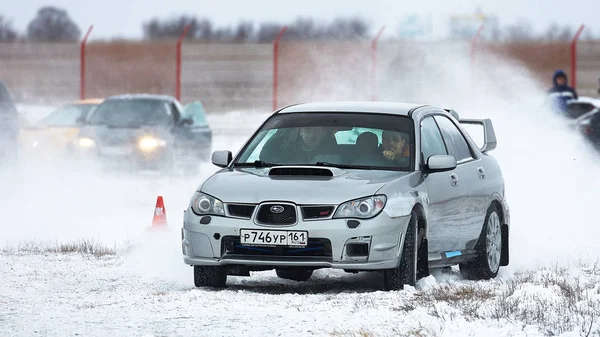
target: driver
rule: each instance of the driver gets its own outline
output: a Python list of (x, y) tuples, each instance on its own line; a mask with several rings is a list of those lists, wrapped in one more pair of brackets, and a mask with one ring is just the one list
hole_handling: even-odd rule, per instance
[(292, 135), (283, 136), (288, 139), (281, 139), (284, 137), (275, 136), (268, 140), (261, 152), (260, 158), (266, 162), (296, 164), (307, 164), (312, 163), (313, 159), (318, 155), (332, 154), (337, 143), (331, 128), (320, 126), (304, 126), (297, 129), (297, 138)]
[(332, 152), (332, 147), (337, 144), (331, 132), (328, 128), (320, 126), (314, 127), (301, 127), (298, 133), (299, 135), (297, 144), (293, 152), (293, 161), (299, 163), (310, 163), (315, 156), (322, 154), (328, 154)]

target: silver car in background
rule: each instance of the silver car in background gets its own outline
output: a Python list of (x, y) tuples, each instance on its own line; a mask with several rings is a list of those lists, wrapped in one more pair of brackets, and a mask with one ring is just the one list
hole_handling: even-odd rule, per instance
[[(429, 269), (458, 265), (463, 276), (470, 279), (488, 279), (496, 276), (500, 266), (509, 265), (509, 211), (504, 194), (504, 180), (498, 163), (488, 152), (497, 145), (491, 120), (460, 120), (454, 111), (425, 105), (381, 102), (328, 102), (293, 105), (274, 112), (249, 139), (235, 157), (228, 151), (215, 151), (211, 162), (222, 168), (198, 187), (185, 213), (182, 231), (183, 262), (194, 267), (195, 286), (225, 287), (228, 275), (250, 276), (250, 272), (275, 269), (278, 277), (299, 281), (308, 280), (316, 268), (338, 268), (348, 272), (375, 271), (382, 273), (382, 288), (388, 290), (402, 289), (405, 284), (414, 286), (419, 278), (429, 275)], [(459, 123), (475, 124), (482, 127), (484, 144), (480, 149)]]

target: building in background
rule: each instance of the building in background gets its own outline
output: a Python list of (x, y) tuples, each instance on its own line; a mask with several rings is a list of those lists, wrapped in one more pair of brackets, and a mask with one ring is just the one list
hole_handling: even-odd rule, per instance
[(449, 38), (454, 39), (465, 39), (469, 40), (475, 37), (480, 27), (483, 27), (480, 37), (481, 39), (489, 41), (496, 41), (500, 38), (498, 18), (493, 15), (487, 15), (479, 12), (473, 13), (456, 14), (449, 17), (448, 25), (449, 29)]

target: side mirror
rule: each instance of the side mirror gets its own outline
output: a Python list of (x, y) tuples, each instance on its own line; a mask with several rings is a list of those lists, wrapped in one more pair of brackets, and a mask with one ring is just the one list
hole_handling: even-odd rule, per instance
[(431, 155), (427, 160), (425, 167), (425, 171), (428, 173), (449, 171), (456, 168), (457, 164), (455, 157), (451, 155)]
[(191, 118), (182, 118), (181, 120), (180, 118), (179, 125), (182, 126), (192, 125), (194, 124), (194, 120)]
[(222, 168), (227, 167), (232, 160), (232, 152), (227, 150), (220, 150), (218, 151), (214, 151), (212, 154), (211, 159), (213, 164), (217, 166)]

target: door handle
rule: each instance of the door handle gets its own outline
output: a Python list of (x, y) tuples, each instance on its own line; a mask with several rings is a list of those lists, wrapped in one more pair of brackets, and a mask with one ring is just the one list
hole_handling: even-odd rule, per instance
[(449, 177), (450, 177), (452, 187), (453, 186), (457, 186), (458, 182), (458, 175), (455, 173), (451, 173)]
[(482, 167), (478, 167), (477, 169), (479, 176), (480, 179), (484, 179), (486, 174), (484, 168)]

